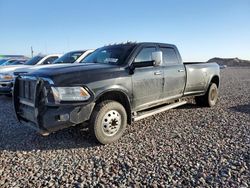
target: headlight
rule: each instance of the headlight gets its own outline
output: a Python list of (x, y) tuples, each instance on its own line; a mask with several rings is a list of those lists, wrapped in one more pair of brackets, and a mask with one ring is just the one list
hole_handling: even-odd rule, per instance
[(3, 80), (10, 81), (14, 79), (14, 75), (12, 74), (7, 73), (5, 74), (0, 74), (0, 79)]
[(52, 90), (55, 101), (59, 102), (62, 101), (85, 101), (89, 99), (90, 98), (90, 94), (82, 87), (52, 87)]

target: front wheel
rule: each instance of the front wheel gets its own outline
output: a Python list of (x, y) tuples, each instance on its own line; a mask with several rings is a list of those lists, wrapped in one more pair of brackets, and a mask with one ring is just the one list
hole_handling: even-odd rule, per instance
[(199, 96), (195, 97), (196, 104), (200, 105), (201, 106), (206, 106), (211, 107), (215, 105), (216, 105), (216, 103), (218, 99), (218, 88), (216, 84), (214, 83), (213, 83), (209, 86), (208, 90), (204, 96)]
[(117, 141), (122, 135), (126, 127), (127, 123), (127, 115), (126, 111), (123, 106), (119, 103), (115, 101), (109, 100), (100, 103), (96, 105), (91, 116), (90, 125), (90, 129), (93, 135), (97, 141), (103, 144), (108, 144)]

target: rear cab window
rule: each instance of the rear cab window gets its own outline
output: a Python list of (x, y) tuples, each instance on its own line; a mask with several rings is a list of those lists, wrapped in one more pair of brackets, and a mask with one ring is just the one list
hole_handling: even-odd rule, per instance
[(163, 58), (163, 65), (176, 65), (180, 64), (180, 62), (174, 48), (168, 47), (160, 47), (161, 52), (162, 50)]

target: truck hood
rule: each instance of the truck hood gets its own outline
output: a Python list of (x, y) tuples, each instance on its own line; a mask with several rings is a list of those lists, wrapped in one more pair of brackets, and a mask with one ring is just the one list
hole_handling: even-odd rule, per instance
[(22, 69), (31, 67), (31, 65), (11, 65), (13, 66), (9, 65), (11, 66), (4, 66), (0, 68), (0, 73), (12, 73), (19, 69)]
[(51, 79), (56, 85), (83, 84), (84, 84), (98, 80), (106, 79), (109, 77), (114, 77), (115, 74), (119, 74), (120, 67), (116, 65), (105, 64), (93, 63), (83, 63), (81, 64), (61, 64), (50, 66), (42, 67), (38, 69), (31, 71), (27, 74), (25, 75), (30, 76), (31, 76), (47, 78)]
[(54, 68), (61, 67), (65, 65), (72, 65), (70, 64), (50, 64), (48, 65), (39, 65), (26, 67), (20, 68), (15, 71), (15, 72), (19, 73), (17, 72), (22, 72), (29, 73), (40, 69), (49, 68)]

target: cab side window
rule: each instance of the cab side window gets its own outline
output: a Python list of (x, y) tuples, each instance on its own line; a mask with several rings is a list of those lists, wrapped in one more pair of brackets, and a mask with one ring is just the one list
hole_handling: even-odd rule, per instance
[(172, 65), (179, 64), (179, 61), (176, 53), (174, 49), (173, 48), (169, 48), (165, 47), (164, 48), (160, 48), (161, 52), (162, 50), (163, 58), (163, 64), (166, 65)]
[(48, 58), (44, 61), (44, 63), (42, 64), (47, 65), (45, 64), (50, 64), (58, 58), (57, 56), (52, 56)]
[(156, 48), (154, 47), (145, 47), (147, 48), (143, 48), (136, 57), (134, 61), (134, 62), (138, 63), (139, 62), (147, 62), (152, 61), (152, 52), (156, 51)]

